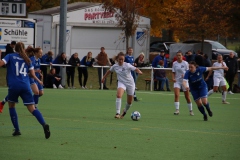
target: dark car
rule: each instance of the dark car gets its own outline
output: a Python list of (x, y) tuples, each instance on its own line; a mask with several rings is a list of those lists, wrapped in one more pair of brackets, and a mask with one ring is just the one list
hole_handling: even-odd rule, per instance
[[(238, 55), (235, 51), (227, 49), (227, 48), (220, 43), (216, 41), (208, 40), (204, 40), (205, 43), (210, 43), (212, 46), (212, 59), (215, 60), (217, 59), (217, 55), (220, 54), (223, 56), (223, 59), (226, 59), (229, 55), (230, 52), (233, 52), (237, 58), (238, 56)], [(198, 41), (192, 40), (190, 41), (186, 41), (182, 43), (201, 43), (201, 41)]]
[(166, 42), (160, 41), (156, 41), (151, 43), (150, 44), (150, 52), (161, 52), (159, 51), (164, 50), (165, 52), (166, 59), (167, 58), (169, 58), (169, 46), (172, 44), (177, 42)]

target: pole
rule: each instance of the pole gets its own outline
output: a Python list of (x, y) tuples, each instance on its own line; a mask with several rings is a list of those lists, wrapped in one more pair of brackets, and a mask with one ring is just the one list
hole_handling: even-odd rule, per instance
[[(61, 0), (60, 3), (60, 16), (59, 23), (60, 21), (59, 36), (59, 51), (58, 55), (59, 55), (63, 52), (67, 53), (66, 52), (66, 25), (67, 9), (67, 0)], [(64, 67), (60, 67), (60, 74), (62, 78), (62, 86), (65, 86), (66, 76), (66, 68)]]

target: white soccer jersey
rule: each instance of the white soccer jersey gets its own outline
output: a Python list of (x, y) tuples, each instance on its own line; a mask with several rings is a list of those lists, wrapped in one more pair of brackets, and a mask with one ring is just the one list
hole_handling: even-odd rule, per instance
[(122, 66), (119, 66), (118, 63), (114, 64), (110, 69), (111, 72), (114, 72), (112, 71), (116, 72), (118, 81), (122, 83), (127, 86), (133, 86), (134, 84), (134, 80), (131, 74), (131, 71), (133, 71), (137, 68), (128, 63), (124, 62)]
[[(214, 77), (223, 77), (224, 75), (224, 69), (217, 69), (219, 70), (214, 70)], [(213, 64), (213, 67), (221, 67), (226, 66), (225, 62), (220, 63), (216, 62)]]
[(174, 71), (175, 75), (176, 82), (182, 83), (184, 75), (187, 70), (189, 70), (189, 66), (188, 62), (187, 62), (183, 60), (181, 63), (177, 62), (178, 61), (173, 62), (172, 71), (173, 73)]

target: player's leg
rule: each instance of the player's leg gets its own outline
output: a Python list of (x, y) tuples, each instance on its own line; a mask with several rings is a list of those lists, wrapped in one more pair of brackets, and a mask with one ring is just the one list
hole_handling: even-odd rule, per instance
[(217, 77), (213, 77), (213, 81), (214, 85), (213, 83), (213, 89), (208, 91), (208, 96), (212, 95), (214, 92), (218, 92), (218, 87), (220, 83), (220, 79)]
[(14, 127), (14, 131), (12, 135), (15, 136), (21, 135), (18, 122), (18, 117), (15, 107), (15, 103), (18, 103), (19, 90), (8, 89), (8, 96), (9, 96), (8, 98), (9, 112), (11, 120), (12, 123)]
[[(186, 101), (187, 101), (187, 105), (191, 116), (193, 116), (194, 115), (192, 107), (192, 103), (190, 98), (190, 94), (189, 90), (186, 90), (182, 84), (182, 87)], [(188, 87), (188, 82), (187, 85)]]
[(8, 95), (3, 99), (4, 100), (0, 102), (0, 113), (2, 113), (5, 103), (8, 101)]
[(199, 98), (195, 100), (196, 103), (198, 107), (198, 109), (203, 115), (204, 122), (205, 121), (209, 120), (208, 119), (207, 115), (204, 108), (202, 104), (201, 98)]
[(202, 97), (204, 98), (201, 98), (202, 103), (204, 107), (205, 107), (207, 111), (209, 116), (212, 117), (213, 115), (212, 111), (211, 111), (209, 103), (207, 99), (207, 97)]
[(47, 140), (50, 136), (50, 134), (49, 125), (45, 123), (45, 121), (42, 115), (39, 110), (35, 108), (34, 103), (35, 103), (31, 94), (31, 90), (29, 89), (25, 89), (20, 93), (20, 97), (22, 98), (24, 105), (26, 105), (28, 110), (29, 110), (29, 112), (33, 114), (38, 121), (43, 127), (45, 135), (45, 137)]
[(222, 103), (224, 104), (228, 104), (230, 103), (226, 101), (227, 91), (226, 85), (226, 81), (225, 81), (224, 77), (220, 77), (222, 78), (219, 78), (219, 82), (220, 80), (219, 85), (221, 87), (222, 91)]
[(175, 82), (174, 85), (174, 101), (175, 109), (176, 109), (174, 113), (174, 115), (178, 115), (180, 113), (179, 110), (180, 104), (179, 100), (180, 92), (181, 85), (179, 83)]
[(31, 87), (33, 94), (33, 98), (35, 103), (35, 107), (37, 107), (39, 99), (39, 91), (38, 87), (36, 83), (32, 83), (31, 86)]
[(120, 82), (118, 80), (118, 85), (116, 99), (116, 113), (115, 118), (120, 118), (121, 105), (122, 101), (122, 95), (123, 95), (126, 88), (125, 85), (124, 85)]
[(126, 88), (127, 98), (127, 102), (125, 108), (123, 110), (123, 114), (122, 112), (121, 118), (123, 118), (126, 114), (130, 107), (131, 107), (134, 93), (135, 89), (135, 85), (131, 86), (129, 86)]
[(84, 77), (84, 81), (83, 84), (85, 89), (87, 89), (87, 86), (86, 86), (88, 78), (88, 72), (87, 68), (84, 68), (83, 73)]

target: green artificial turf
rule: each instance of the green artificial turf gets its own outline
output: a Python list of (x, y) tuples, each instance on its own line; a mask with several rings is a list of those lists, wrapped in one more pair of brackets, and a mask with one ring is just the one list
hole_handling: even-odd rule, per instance
[[(209, 121), (203, 121), (203, 117), (198, 110), (195, 103), (193, 103), (194, 116), (190, 116), (183, 94), (181, 92), (180, 105), (180, 115), (172, 115), (175, 110), (173, 99), (174, 99), (173, 92), (155, 92), (137, 91), (137, 96), (142, 99), (140, 102), (134, 102), (124, 119), (114, 119), (116, 92), (115, 90), (95, 90), (45, 89), (44, 94), (40, 99), (38, 107), (44, 117), (46, 122), (50, 125), (51, 135), (50, 139), (45, 139), (42, 127), (23, 105), (20, 98), (17, 109), (20, 128), (22, 135), (14, 138), (11, 134), (13, 129), (6, 104), (3, 112), (0, 116), (0, 160), (77, 160), (81, 159), (86, 160), (110, 160), (114, 159), (125, 160), (139, 159), (146, 160), (172, 159), (187, 160), (204, 160), (209, 159), (222, 160), (235, 160), (240, 159), (240, 107), (239, 102), (240, 98), (240, 94), (228, 95), (227, 100), (232, 104), (228, 105), (221, 104), (221, 93), (214, 94), (209, 98), (210, 106), (213, 112), (213, 117), (209, 117)], [(130, 114), (135, 110), (140, 111), (142, 118), (138, 121), (131, 121)], [(7, 93), (7, 88), (0, 88), (0, 98), (3, 99)], [(122, 100), (122, 109), (126, 102), (126, 93)]]

